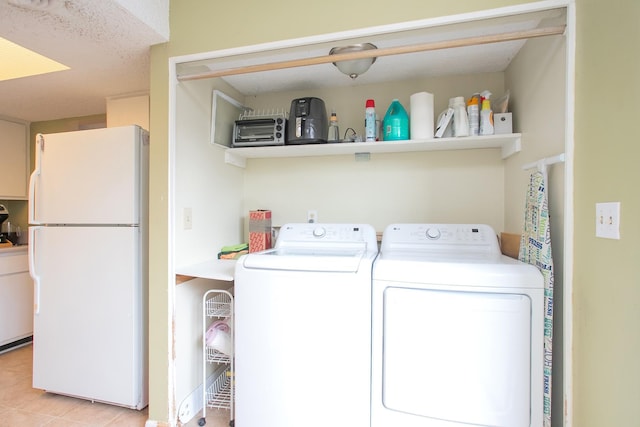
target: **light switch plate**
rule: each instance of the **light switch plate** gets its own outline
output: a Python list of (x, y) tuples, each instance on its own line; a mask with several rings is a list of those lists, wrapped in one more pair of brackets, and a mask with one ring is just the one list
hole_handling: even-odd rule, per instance
[(184, 230), (188, 230), (192, 229), (193, 224), (192, 209), (193, 208), (184, 208), (183, 213), (183, 228)]
[(612, 239), (620, 239), (620, 202), (608, 202), (604, 203), (596, 203), (596, 237)]

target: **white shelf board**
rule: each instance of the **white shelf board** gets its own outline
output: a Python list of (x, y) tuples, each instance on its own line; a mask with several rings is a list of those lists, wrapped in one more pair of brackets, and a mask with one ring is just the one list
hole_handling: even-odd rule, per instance
[(208, 261), (176, 268), (175, 274), (183, 275), (193, 277), (225, 281), (233, 281), (234, 279), (236, 260), (225, 260), (213, 259)]
[(502, 152), (502, 159), (506, 158), (520, 151), (521, 147), (521, 133), (484, 136), (417, 140), (340, 143), (293, 145), (231, 148), (225, 151), (225, 162), (244, 168), (247, 159), (260, 158), (309, 157), (353, 154), (360, 153), (379, 153), (412, 152), (444, 150), (452, 150), (501, 148)]

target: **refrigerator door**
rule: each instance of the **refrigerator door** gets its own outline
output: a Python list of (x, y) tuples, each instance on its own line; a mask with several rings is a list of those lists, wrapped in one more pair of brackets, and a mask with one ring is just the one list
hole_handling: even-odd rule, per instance
[(145, 198), (141, 194), (141, 167), (145, 158), (141, 150), (148, 150), (148, 145), (143, 143), (143, 135), (147, 134), (138, 126), (128, 126), (54, 134), (40, 135), (36, 138), (36, 165), (30, 181), (29, 223), (34, 224), (139, 224), (141, 215), (140, 201)]
[(31, 227), (31, 273), (36, 283), (35, 302), (33, 361), (33, 387), (53, 392), (139, 409), (147, 405), (147, 387), (146, 302), (147, 290), (142, 279), (144, 262), (140, 259), (138, 227)]

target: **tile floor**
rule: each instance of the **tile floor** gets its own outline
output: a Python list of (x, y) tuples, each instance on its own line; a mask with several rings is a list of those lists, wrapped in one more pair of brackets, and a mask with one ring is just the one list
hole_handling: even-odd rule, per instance
[[(5, 427), (40, 427), (143, 427), (147, 419), (147, 408), (139, 411), (48, 393), (32, 388), (32, 346), (28, 345), (0, 355), (0, 426)], [(207, 411), (207, 427), (225, 427), (229, 425), (229, 411), (211, 409)], [(185, 427), (196, 427), (201, 414), (199, 414), (185, 425)]]

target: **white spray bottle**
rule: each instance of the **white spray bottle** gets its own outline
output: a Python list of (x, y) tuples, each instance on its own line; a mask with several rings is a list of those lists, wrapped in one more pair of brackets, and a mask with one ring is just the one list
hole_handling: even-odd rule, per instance
[(480, 135), (494, 135), (493, 113), (491, 107), (490, 100), (491, 92), (486, 90), (481, 93), (482, 99), (482, 108), (480, 114)]

